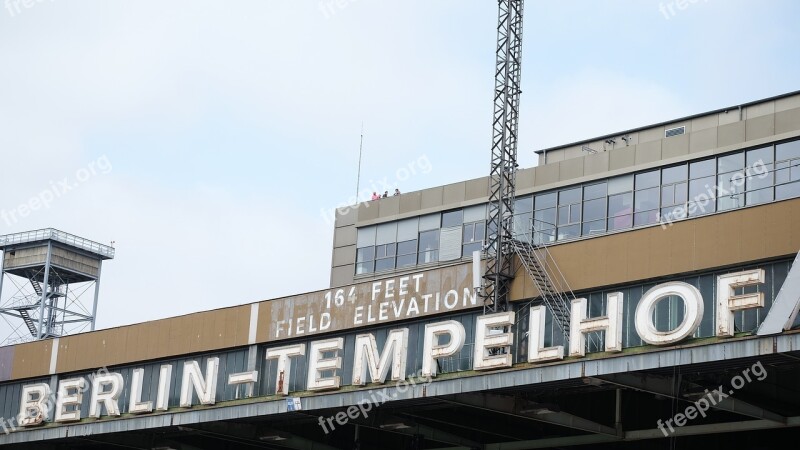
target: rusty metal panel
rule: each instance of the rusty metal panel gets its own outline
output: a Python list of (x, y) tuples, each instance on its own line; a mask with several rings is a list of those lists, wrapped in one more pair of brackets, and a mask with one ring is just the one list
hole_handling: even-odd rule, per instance
[(60, 342), (56, 371), (60, 373), (161, 358), (203, 351), (209, 351), (246, 345), (249, 325), (249, 305), (228, 308), (112, 329), (63, 337)]
[(479, 307), (480, 304), (471, 289), (471, 263), (395, 277), (391, 277), (363, 283), (264, 302), (259, 307), (259, 328), (257, 334), (257, 342), (268, 342), (381, 324)]
[(19, 379), (45, 375), (49, 373), (49, 367), (53, 340), (46, 340), (22, 344), (15, 346), (13, 357), (13, 363), (11, 373), (11, 379)]

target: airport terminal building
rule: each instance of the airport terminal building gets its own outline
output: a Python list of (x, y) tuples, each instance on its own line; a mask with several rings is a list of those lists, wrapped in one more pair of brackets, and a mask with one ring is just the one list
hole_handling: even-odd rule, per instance
[[(652, 448), (773, 449), (800, 431), (800, 264), (800, 125), (800, 91), (541, 151), (539, 166), (517, 170), (512, 239), (519, 244), (508, 310), (487, 313), (479, 285), (487, 229), (489, 178), (478, 178), (342, 208), (336, 218), (329, 289), (105, 330), (0, 347), (0, 445), (13, 449), (384, 449), (497, 449), (575, 448), (620, 449)], [(553, 299), (565, 299), (563, 312), (552, 310)]]

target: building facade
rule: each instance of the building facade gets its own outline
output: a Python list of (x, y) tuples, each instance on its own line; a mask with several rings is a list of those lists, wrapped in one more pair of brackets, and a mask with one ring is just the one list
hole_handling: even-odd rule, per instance
[(485, 237), (489, 180), (482, 178), (366, 202), (340, 211), (335, 224), (330, 289), (96, 332), (0, 348), (0, 414), (4, 419), (0, 443), (15, 448), (86, 448), (123, 445), (135, 448), (387, 448), (512, 449), (587, 446), (594, 448), (673, 448), (677, 441), (689, 447), (760, 449), (773, 447), (800, 427), (800, 338), (797, 311), (800, 300), (800, 267), (796, 263), (800, 240), (800, 92), (785, 95), (540, 151), (541, 165), (518, 171), (513, 227), (515, 240), (529, 244), (554, 268), (559, 288), (570, 291), (568, 334), (545, 305), (541, 285), (518, 260), (508, 311), (486, 316), (474, 278), (474, 251), (481, 251)]

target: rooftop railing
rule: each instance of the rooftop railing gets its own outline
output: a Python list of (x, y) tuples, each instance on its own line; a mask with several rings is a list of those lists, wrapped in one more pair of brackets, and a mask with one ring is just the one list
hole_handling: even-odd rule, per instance
[(0, 249), (4, 249), (6, 246), (15, 245), (33, 242), (51, 240), (58, 242), (91, 252), (109, 259), (114, 259), (115, 250), (113, 247), (99, 243), (52, 228), (43, 229), (11, 234), (0, 236)]

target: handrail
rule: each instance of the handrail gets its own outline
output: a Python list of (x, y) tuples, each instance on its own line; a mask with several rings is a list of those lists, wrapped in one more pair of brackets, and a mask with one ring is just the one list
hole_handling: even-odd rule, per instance
[[(517, 240), (512, 240), (512, 244), (516, 252), (525, 251), (528, 255), (532, 256), (543, 272), (547, 282), (551, 284), (553, 293), (552, 298), (558, 303), (550, 308), (559, 308), (562, 315), (568, 319), (571, 315), (571, 301), (576, 298), (574, 293), (566, 278), (548, 248), (547, 242), (534, 243), (532, 238), (529, 242), (525, 242)], [(563, 324), (554, 320), (565, 335), (565, 341), (569, 340), (567, 333), (569, 326), (569, 322)], [(546, 294), (534, 277), (533, 281), (539, 291), (545, 303), (548, 303)], [(590, 345), (597, 344), (591, 334), (586, 336)], [(531, 218), (531, 230), (533, 230), (533, 223), (539, 219)]]
[(0, 249), (7, 246), (39, 241), (51, 240), (59, 242), (86, 250), (108, 258), (113, 259), (116, 251), (113, 247), (102, 244), (74, 235), (52, 228), (43, 229), (17, 233), (0, 236)]
[(14, 299), (11, 299), (4, 307), (4, 309), (17, 309), (37, 306), (41, 300), (41, 296), (35, 294), (33, 295), (29, 295)]

